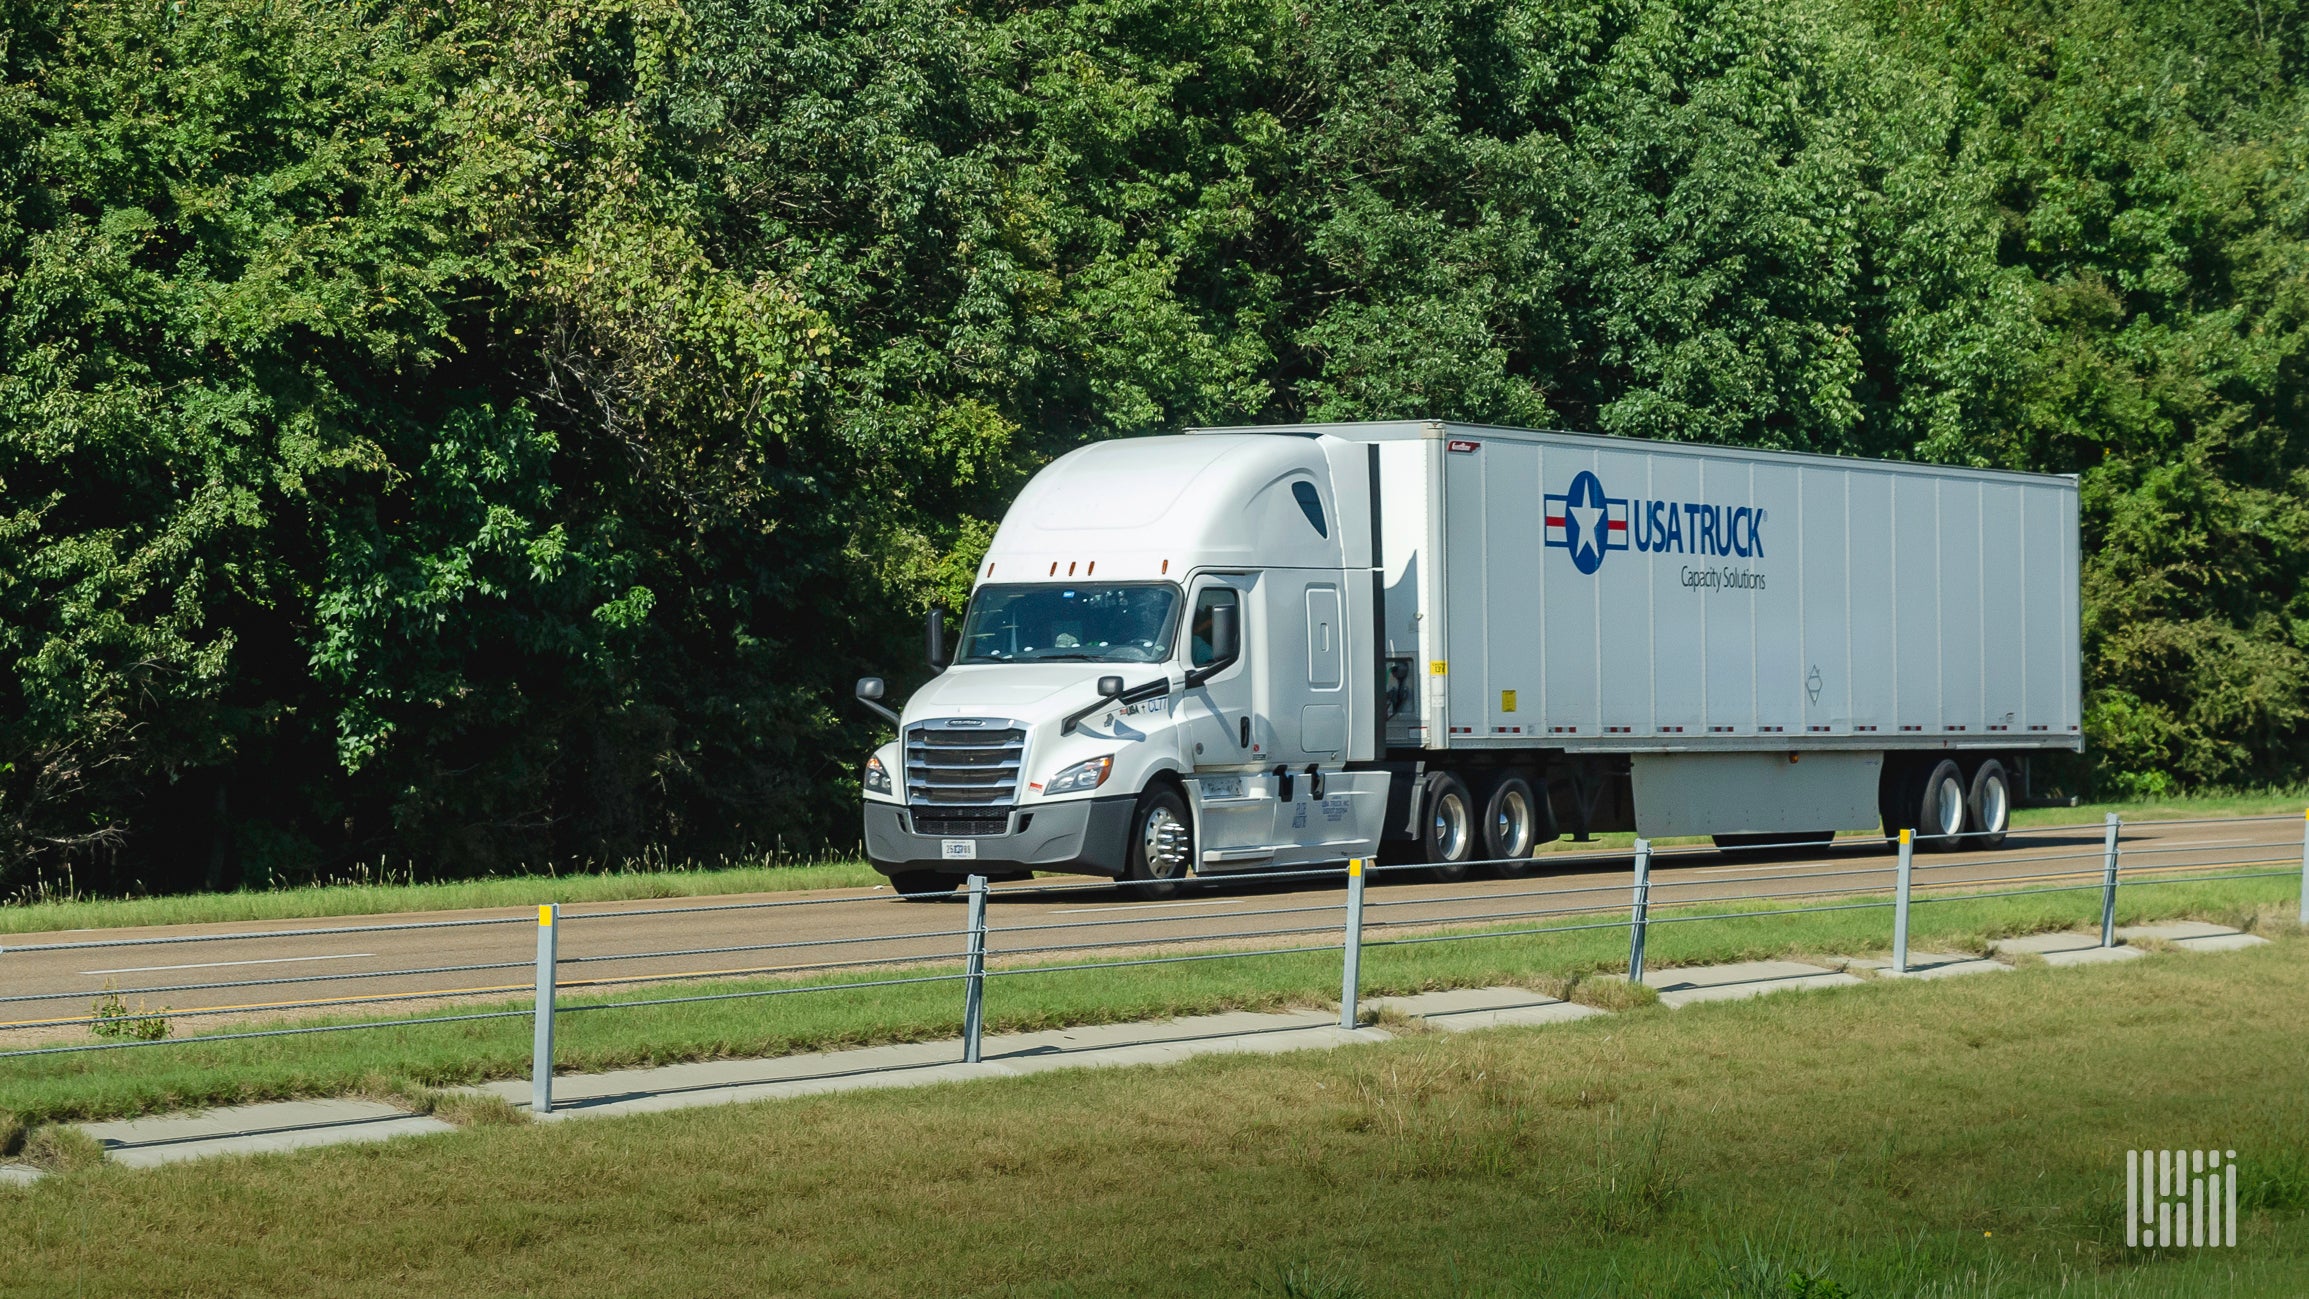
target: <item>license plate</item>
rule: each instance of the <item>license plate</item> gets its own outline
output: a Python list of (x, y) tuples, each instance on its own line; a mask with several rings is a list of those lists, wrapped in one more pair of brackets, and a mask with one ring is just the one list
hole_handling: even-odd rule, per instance
[(1243, 797), (1244, 783), (1242, 777), (1206, 777), (1200, 782), (1204, 799), (1235, 799)]
[(942, 858), (949, 860), (975, 860), (978, 856), (976, 840), (967, 839), (944, 839), (941, 843)]

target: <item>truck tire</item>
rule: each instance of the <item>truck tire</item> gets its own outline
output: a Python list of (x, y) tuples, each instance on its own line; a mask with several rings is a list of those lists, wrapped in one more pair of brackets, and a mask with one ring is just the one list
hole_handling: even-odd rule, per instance
[(1430, 775), (1420, 837), (1423, 859), (1429, 864), (1428, 877), (1437, 882), (1456, 882), (1467, 878), (1478, 835), (1478, 822), (1474, 801), (1466, 783), (1455, 774), (1445, 772)]
[(1965, 842), (1960, 836), (1966, 825), (1966, 786), (1960, 769), (1954, 760), (1944, 759), (1926, 769), (1925, 777), (1913, 788), (1912, 813), (1915, 819), (1915, 844), (1919, 849), (1938, 852), (1957, 850)]
[(893, 890), (902, 897), (926, 900), (950, 894), (960, 885), (961, 877), (932, 870), (901, 871), (889, 877)]
[(2006, 769), (1998, 759), (1990, 758), (1982, 761), (1973, 773), (1967, 799), (1967, 847), (1977, 850), (1991, 850), (2002, 846), (2008, 833), (2011, 804), (2010, 780)]
[(1888, 845), (1897, 845), (1900, 829), (1913, 827), (1914, 800), (1910, 796), (1910, 787), (1916, 773), (1906, 759), (1898, 755), (1886, 754), (1879, 786), (1879, 807), (1882, 829)]
[(1192, 872), (1193, 840), (1189, 811), (1182, 793), (1166, 783), (1150, 788), (1140, 796), (1132, 814), (1126, 850), (1125, 879), (1133, 895), (1150, 900), (1175, 896), (1181, 882)]
[(1482, 802), (1482, 853), (1493, 871), (1502, 876), (1526, 876), (1536, 867), (1531, 855), (1540, 837), (1544, 811), (1531, 785), (1522, 776), (1506, 774), (1490, 782)]

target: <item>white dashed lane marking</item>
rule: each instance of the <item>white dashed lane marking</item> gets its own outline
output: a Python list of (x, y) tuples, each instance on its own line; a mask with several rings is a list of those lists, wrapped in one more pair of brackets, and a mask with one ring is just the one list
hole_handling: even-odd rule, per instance
[(237, 961), (125, 967), (79, 971), (83, 975), (102, 975), (226, 968), (292, 963), (373, 958), (375, 953), (336, 954), (258, 959)]

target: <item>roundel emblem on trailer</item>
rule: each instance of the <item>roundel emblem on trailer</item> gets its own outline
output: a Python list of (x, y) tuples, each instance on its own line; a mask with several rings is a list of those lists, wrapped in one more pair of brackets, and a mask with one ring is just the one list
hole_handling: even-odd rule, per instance
[(1594, 574), (1607, 551), (1628, 549), (1628, 499), (1607, 497), (1596, 474), (1583, 470), (1574, 477), (1565, 495), (1544, 494), (1544, 545), (1549, 548), (1567, 549), (1576, 569), (1583, 574)]

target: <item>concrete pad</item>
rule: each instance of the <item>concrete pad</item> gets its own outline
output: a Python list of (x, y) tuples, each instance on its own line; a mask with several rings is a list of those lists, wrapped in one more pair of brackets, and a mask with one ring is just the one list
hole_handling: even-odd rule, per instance
[(2042, 956), (2048, 965), (2063, 966), (2103, 963), (2133, 959), (2146, 955), (2141, 950), (2122, 946), (2102, 948), (2096, 935), (2065, 932), (2030, 935), (1997, 940), (1991, 944), (1992, 952), (1999, 955), (2033, 953)]
[[(905, 1044), (764, 1059), (718, 1060), (591, 1074), (563, 1074), (554, 1078), (554, 1113), (537, 1117), (552, 1120), (593, 1115), (652, 1112), (839, 1091), (916, 1086), (997, 1075), (999, 1071), (960, 1063), (958, 1045), (951, 1041)], [(532, 1085), (525, 1078), (488, 1083), (460, 1090), (496, 1096), (527, 1109)]]
[(2199, 921), (2176, 921), (2155, 924), (2120, 927), (2115, 932), (2118, 937), (2127, 940), (2150, 938), (2163, 940), (2182, 950), (2193, 951), (2222, 951), (2237, 950), (2267, 944), (2270, 940), (2225, 926)]
[(2268, 944), (2271, 940), (2258, 936), (2240, 932), (2222, 935), (2208, 935), (2199, 937), (2171, 940), (2174, 946), (2184, 951), (2203, 952), (2214, 952), (2239, 950)]
[(453, 1125), (378, 1102), (355, 1100), (314, 1100), (239, 1106), (173, 1116), (78, 1124), (79, 1128), (103, 1144), (110, 1160), (136, 1168), (221, 1155), (283, 1151), (454, 1131)]
[(1597, 1008), (1554, 998), (1522, 988), (1500, 987), (1456, 990), (1367, 999), (1364, 1004), (1421, 1018), (1436, 1028), (1455, 1032), (1497, 1027), (1558, 1023), (1609, 1013)]
[[(981, 1064), (962, 1064), (960, 1041), (947, 1040), (752, 1060), (725, 1060), (555, 1078), (555, 1110), (545, 1120), (652, 1112), (860, 1090), (908, 1087), (1081, 1068), (1167, 1063), (1207, 1054), (1271, 1053), (1389, 1040), (1390, 1035), (1375, 1029), (1340, 1030), (1333, 1012), (1304, 1011), (1275, 1014), (1240, 1012), (1145, 1023), (1126, 1023), (987, 1037), (981, 1044)], [(527, 1080), (509, 1080), (463, 1089), (527, 1106), (531, 1089)]]
[(1759, 961), (1648, 971), (1642, 981), (1658, 993), (1661, 1004), (1674, 1008), (1697, 1002), (1745, 998), (1794, 989), (1858, 985), (1864, 981), (1855, 976), (1826, 968), (1787, 961)]
[(42, 1170), (24, 1165), (0, 1165), (0, 1186), (29, 1187), (46, 1175)]
[(1993, 960), (1952, 953), (1910, 952), (1909, 969), (1904, 973), (1894, 971), (1890, 958), (1857, 958), (1849, 962), (1852, 966), (1874, 970), (1881, 977), (1893, 978), (1932, 979), (2000, 971), (2009, 972), (2013, 967)]
[(1184, 1018), (1156, 1023), (1129, 1023), (1065, 1029), (987, 1039), (982, 1045), (982, 1059), (993, 1068), (1016, 1074), (1040, 1073), (1057, 1069), (1167, 1063), (1207, 1054), (1270, 1054), (1392, 1039), (1383, 1029), (1340, 1029), (1335, 1012), (1304, 1011), (1269, 1014), (1242, 1012)]

